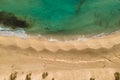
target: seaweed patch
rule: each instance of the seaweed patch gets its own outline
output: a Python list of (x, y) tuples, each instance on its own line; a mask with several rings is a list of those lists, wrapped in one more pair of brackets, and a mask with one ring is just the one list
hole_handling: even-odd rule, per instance
[(0, 24), (2, 24), (6, 26), (9, 26), (13, 28), (19, 28), (17, 27), (24, 28), (25, 28), (29, 26), (29, 24), (24, 20), (19, 19), (12, 13), (1, 11), (0, 14)]

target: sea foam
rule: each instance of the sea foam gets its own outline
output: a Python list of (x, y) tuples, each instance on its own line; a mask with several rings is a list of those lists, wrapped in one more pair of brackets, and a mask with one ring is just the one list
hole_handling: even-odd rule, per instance
[(13, 30), (13, 29), (2, 27), (4, 26), (0, 26), (0, 35), (3, 36), (13, 36), (23, 38), (25, 38), (23, 39), (27, 38), (27, 35), (25, 31), (23, 31), (25, 30), (21, 28), (17, 28)]

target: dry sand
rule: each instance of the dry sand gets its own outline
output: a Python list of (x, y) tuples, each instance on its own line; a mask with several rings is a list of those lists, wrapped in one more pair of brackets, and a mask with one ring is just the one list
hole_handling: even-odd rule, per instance
[(9, 76), (10, 76), (11, 72), (17, 71), (18, 72), (17, 79), (15, 80), (25, 80), (25, 78), (28, 73), (32, 73), (31, 77), (32, 79), (33, 80), (43, 80), (42, 76), (43, 72), (48, 72), (48, 75), (44, 80), (90, 80), (91, 76), (97, 80), (114, 80), (114, 73), (120, 71), (120, 32), (118, 32), (104, 37), (94, 38), (89, 38), (86, 40), (82, 41), (74, 40), (66, 42), (67, 41), (49, 41), (45, 38), (32, 36), (26, 39), (24, 39), (17, 37), (12, 37), (0, 36), (0, 80), (8, 80)]

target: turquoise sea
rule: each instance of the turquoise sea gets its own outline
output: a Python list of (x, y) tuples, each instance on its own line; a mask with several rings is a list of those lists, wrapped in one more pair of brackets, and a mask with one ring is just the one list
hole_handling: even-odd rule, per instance
[(110, 33), (116, 31), (120, 29), (120, 0), (0, 0), (0, 11), (9, 12), (13, 13), (14, 14), (19, 18), (21, 18), (27, 21), (30, 25), (30, 27), (26, 28), (25, 29), (27, 33), (48, 34), (55, 34), (57, 35), (62, 34), (66, 35), (70, 34), (71, 35), (76, 34), (80, 35), (93, 34), (106, 33)]

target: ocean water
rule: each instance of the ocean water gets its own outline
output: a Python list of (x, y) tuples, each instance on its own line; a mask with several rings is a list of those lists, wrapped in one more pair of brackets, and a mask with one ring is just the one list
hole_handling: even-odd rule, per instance
[(110, 33), (116, 31), (120, 29), (120, 0), (0, 0), (0, 11), (10, 12), (13, 13), (20, 18), (22, 18), (26, 20), (31, 26), (27, 28), (25, 28), (26, 33), (45, 34), (68, 35), (85, 35), (105, 33)]

